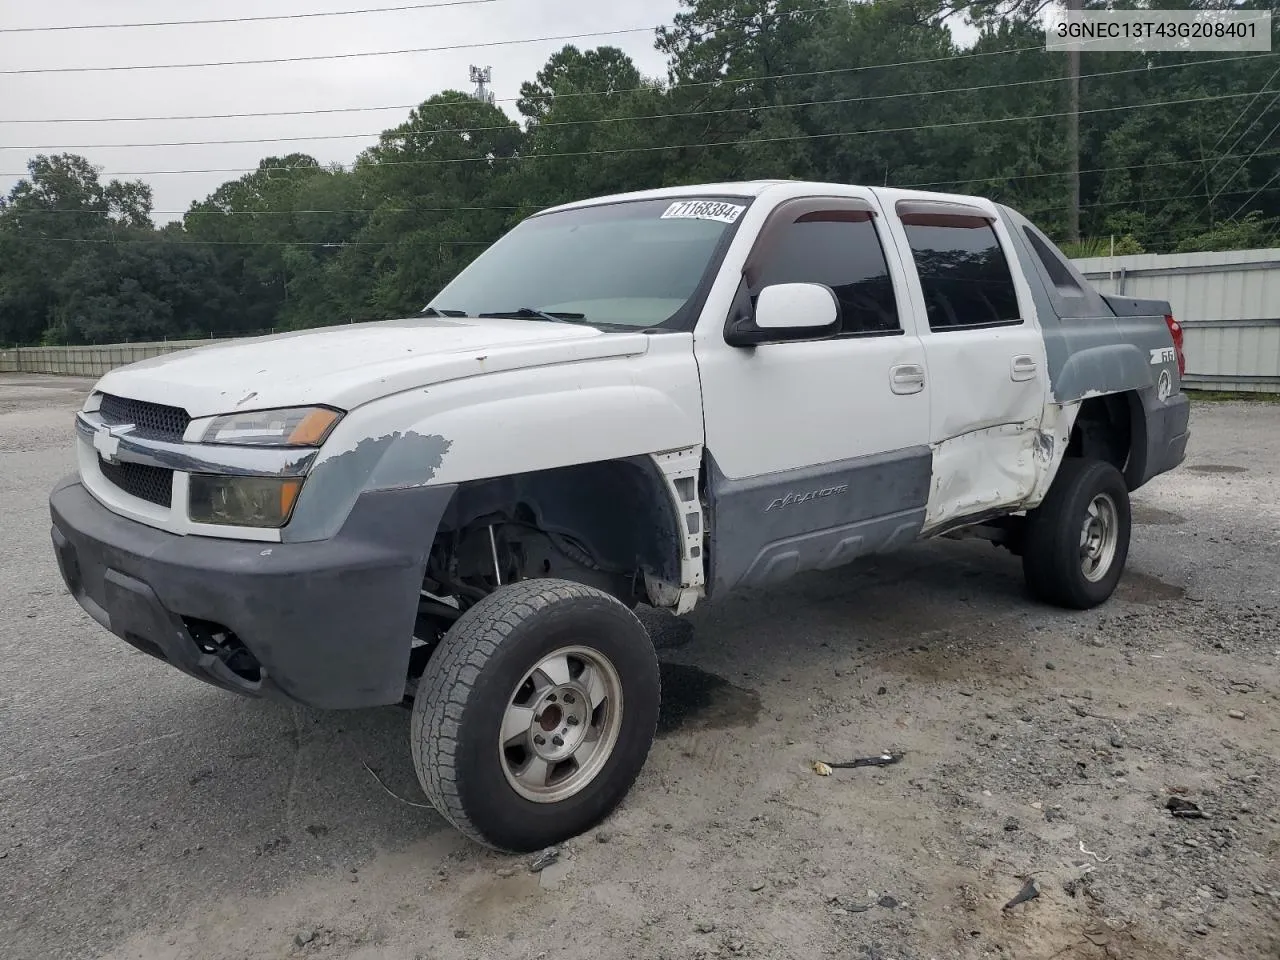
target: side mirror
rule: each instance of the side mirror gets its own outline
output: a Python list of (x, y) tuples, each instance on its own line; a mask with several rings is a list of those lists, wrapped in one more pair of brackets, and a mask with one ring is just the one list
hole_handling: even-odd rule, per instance
[[(767, 286), (759, 292), (753, 316), (749, 310), (740, 312), (731, 319), (725, 330), (725, 341), (732, 346), (754, 346), (774, 339), (816, 339), (831, 336), (838, 332), (839, 307), (833, 291), (824, 285), (815, 283), (785, 283)], [(779, 338), (778, 333), (790, 335)]]

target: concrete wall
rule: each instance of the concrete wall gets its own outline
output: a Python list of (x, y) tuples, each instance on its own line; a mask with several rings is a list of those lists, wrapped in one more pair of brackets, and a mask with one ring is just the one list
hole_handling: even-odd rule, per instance
[(208, 345), (210, 340), (170, 341), (89, 346), (49, 347), (29, 347), (0, 350), (0, 372), (21, 372), (91, 377), (101, 376), (111, 369), (151, 357), (192, 347)]
[(1073, 261), (1100, 291), (1169, 301), (1174, 315), (1184, 328), (1188, 388), (1256, 392), (1280, 392), (1280, 248), (1224, 252), (1091, 258)]

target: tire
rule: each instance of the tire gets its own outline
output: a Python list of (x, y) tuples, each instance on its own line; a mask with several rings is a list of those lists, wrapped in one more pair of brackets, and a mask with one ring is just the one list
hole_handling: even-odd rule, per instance
[[(1126, 564), (1131, 534), (1131, 511), (1127, 485), (1121, 473), (1112, 465), (1103, 461), (1068, 458), (1063, 461), (1044, 501), (1027, 515), (1023, 553), (1023, 571), (1031, 595), (1044, 602), (1069, 609), (1085, 610), (1105, 602), (1115, 590)], [(1086, 533), (1089, 516), (1100, 517)]]
[(411, 743), (415, 769), (424, 791), (441, 814), (461, 832), (481, 844), (509, 852), (527, 852), (558, 844), (585, 831), (606, 817), (627, 794), (646, 761), (655, 734), (660, 701), (659, 666), (654, 648), (642, 624), (626, 606), (599, 590), (561, 579), (534, 579), (502, 587), (470, 608), (447, 632), (426, 667), (412, 708)]

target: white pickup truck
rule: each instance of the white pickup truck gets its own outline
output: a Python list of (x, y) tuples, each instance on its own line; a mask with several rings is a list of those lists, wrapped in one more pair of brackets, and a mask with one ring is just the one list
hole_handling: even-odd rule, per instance
[(583, 831), (608, 814), (632, 786), (650, 750), (660, 703), (658, 659), (633, 609), (642, 603), (684, 614), (699, 602), (945, 534), (985, 536), (1020, 555), (1031, 594), (1051, 604), (1085, 609), (1109, 598), (1126, 562), (1131, 526), (1129, 492), (1182, 462), (1189, 430), (1180, 329), (1165, 303), (1097, 294), (1043, 234), (1012, 209), (980, 198), (823, 183), (775, 181), (703, 185), (610, 196), (549, 209), (524, 221), (481, 255), (413, 318), (292, 333), (196, 349), (119, 368), (102, 377), (77, 416), (79, 470), (51, 492), (52, 538), (64, 580), (75, 597), (107, 630), (191, 675), (231, 691), (332, 709), (412, 702), (411, 749), (422, 787), (445, 818), (476, 840), (506, 850), (534, 850)]

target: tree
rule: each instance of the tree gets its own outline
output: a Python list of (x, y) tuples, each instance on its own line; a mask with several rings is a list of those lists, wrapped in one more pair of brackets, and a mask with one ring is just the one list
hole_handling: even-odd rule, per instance
[[(654, 38), (667, 61), (665, 78), (647, 78), (618, 47), (560, 48), (520, 90), (515, 118), (456, 90), (429, 96), (345, 169), (299, 153), (271, 157), (191, 206), (182, 223), (153, 227), (150, 188), (138, 181), (103, 183), (94, 165), (76, 155), (34, 156), (26, 176), (0, 202), (0, 343), (239, 333), (400, 316), (415, 311), (487, 245), (525, 216), (546, 206), (588, 196), (676, 184), (779, 178), (862, 183), (984, 195), (1018, 208), (1054, 237), (1065, 236), (1071, 207), (1066, 54), (1044, 52), (1043, 0), (681, 0), (680, 12)], [(1122, 51), (1081, 54), (1079, 150), (1081, 235), (1118, 248), (1163, 251), (1271, 245), (1280, 229), (1280, 175), (1276, 174), (1280, 117), (1272, 57)], [(1188, 0), (1086, 0), (1085, 7), (1185, 7)], [(976, 41), (961, 49), (951, 31), (962, 21), (977, 31)], [(1244, 6), (1275, 8), (1275, 0), (1244, 0)], [(1227, 0), (1190, 0), (1192, 6), (1222, 6)]]
[(416, 311), (482, 248), (502, 234), (520, 209), (514, 186), (518, 179), (514, 168), (526, 138), (520, 128), (498, 109), (459, 92), (447, 92), (430, 98), (412, 112), (407, 122), (383, 133), (378, 144), (358, 158), (353, 173), (362, 195), (371, 201), (368, 217), (323, 273), (330, 278), (335, 299), (349, 316), (364, 319), (397, 316)]
[(99, 246), (78, 256), (60, 278), (61, 293), (44, 340), (51, 343), (97, 343), (207, 336), (222, 325), (225, 314), (234, 307), (235, 292), (222, 286), (213, 254), (190, 243), (163, 239), (127, 241)]
[(118, 239), (151, 232), (151, 188), (140, 182), (100, 181), (98, 169), (81, 156), (66, 154), (53, 156), (38, 155), (27, 164), (29, 176), (18, 181), (0, 205), (0, 343), (39, 343), (66, 290), (63, 281), (71, 267), (88, 251)]

